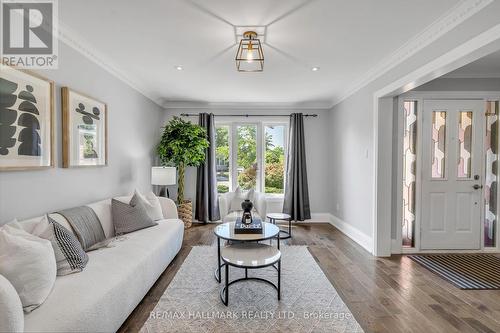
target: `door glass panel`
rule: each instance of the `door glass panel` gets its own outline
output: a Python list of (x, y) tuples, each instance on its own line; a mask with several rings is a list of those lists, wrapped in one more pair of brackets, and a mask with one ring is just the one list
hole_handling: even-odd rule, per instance
[(457, 178), (471, 178), (472, 174), (471, 172), (472, 152), (472, 121), (473, 113), (470, 111), (459, 111), (458, 136), (458, 167)]
[(432, 144), (431, 147), (432, 167), (432, 178), (445, 178), (446, 162), (446, 125), (447, 115), (446, 111), (432, 111), (432, 136), (431, 140)]
[(486, 126), (485, 149), (485, 181), (484, 198), (485, 202), (484, 235), (484, 247), (495, 247), (496, 243), (497, 205), (498, 164), (498, 142), (499, 102), (497, 101), (488, 101), (486, 108)]
[(237, 182), (240, 187), (245, 190), (256, 188), (257, 178), (257, 125), (238, 125), (237, 130)]
[(265, 183), (265, 193), (276, 194), (280, 194), (284, 193), (284, 177), (285, 151), (284, 147), (285, 129), (284, 125), (267, 125), (264, 127), (265, 141), (265, 173), (264, 177)]
[(402, 228), (402, 241), (404, 247), (414, 247), (414, 234), (416, 210), (416, 177), (417, 167), (416, 163), (417, 155), (417, 101), (404, 101), (404, 109), (403, 157), (403, 205)]

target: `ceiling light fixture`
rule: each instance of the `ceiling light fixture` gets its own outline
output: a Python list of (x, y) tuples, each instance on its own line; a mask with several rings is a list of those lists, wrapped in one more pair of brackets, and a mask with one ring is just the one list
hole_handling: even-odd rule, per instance
[(183, 70), (183, 66), (179, 65), (175, 66), (175, 69), (179, 71), (182, 71)]
[(240, 42), (236, 56), (236, 67), (238, 71), (243, 72), (262, 72), (264, 64), (264, 57), (262, 47), (260, 41), (257, 37), (257, 33), (253, 31), (247, 31), (243, 33), (243, 37)]
[(319, 71), (320, 67), (313, 67), (310, 69), (314, 72)]

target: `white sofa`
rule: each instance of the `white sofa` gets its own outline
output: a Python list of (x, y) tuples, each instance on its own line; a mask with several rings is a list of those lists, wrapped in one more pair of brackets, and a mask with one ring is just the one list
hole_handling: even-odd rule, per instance
[[(223, 222), (230, 222), (235, 221), (237, 217), (242, 215), (243, 210), (231, 210), (231, 203), (235, 195), (235, 192), (228, 192), (219, 195), (219, 205), (220, 217)], [(251, 200), (254, 206), (252, 214), (256, 215), (265, 221), (267, 213), (267, 207), (266, 198), (265, 194), (258, 192), (254, 192), (252, 200)]]
[[(179, 251), (183, 240), (184, 224), (178, 219), (176, 206), (172, 200), (165, 198), (159, 198), (162, 208), (164, 219), (159, 221), (157, 226), (141, 230), (125, 235), (122, 240), (113, 243), (114, 247), (88, 252), (89, 262), (82, 272), (58, 277), (51, 293), (43, 304), (32, 312), (24, 315), (24, 329), (28, 332), (115, 332), (139, 303)], [(111, 198), (88, 205), (97, 213), (107, 237), (114, 237), (114, 230), (111, 215)], [(40, 218), (36, 218), (20, 222), (26, 231), (31, 232)]]

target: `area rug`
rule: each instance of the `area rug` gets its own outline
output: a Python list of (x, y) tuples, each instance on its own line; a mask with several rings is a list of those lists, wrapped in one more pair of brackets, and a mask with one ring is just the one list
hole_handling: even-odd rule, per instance
[(412, 255), (408, 257), (432, 272), (461, 289), (466, 290), (496, 290), (500, 289), (500, 259), (494, 255), (490, 254), (436, 254), (432, 255)]
[[(229, 306), (224, 306), (219, 297), (219, 290), (223, 286), (214, 280), (214, 270), (217, 265), (217, 247), (200, 246), (193, 248), (167, 289), (143, 326), (140, 332), (266, 332), (364, 332), (305, 246), (282, 246), (282, 294), (281, 301), (277, 300), (276, 290), (267, 284), (255, 281), (245, 281), (229, 286)], [(277, 272), (272, 267), (258, 270), (249, 270), (249, 276), (257, 276), (277, 281)], [(244, 270), (230, 267), (230, 280), (244, 276)]]

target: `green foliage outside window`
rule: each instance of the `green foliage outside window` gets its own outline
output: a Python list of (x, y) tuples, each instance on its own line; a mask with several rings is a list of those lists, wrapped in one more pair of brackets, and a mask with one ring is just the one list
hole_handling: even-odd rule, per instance
[[(240, 171), (237, 177), (237, 183), (243, 189), (247, 189), (256, 188), (257, 178), (257, 127), (254, 125), (242, 125), (237, 128), (236, 138), (237, 140), (237, 165)], [(271, 134), (265, 132), (265, 145), (264, 149), (265, 155), (265, 174), (264, 185), (266, 193), (284, 193), (284, 148), (281, 146), (274, 146)], [(218, 161), (218, 176), (222, 179), (229, 179), (229, 162), (230, 158), (229, 135), (229, 126), (221, 126), (216, 128), (216, 157)], [(225, 193), (229, 191), (229, 187), (225, 184), (218, 183), (218, 193)], [(227, 165), (227, 171), (221, 170)]]

